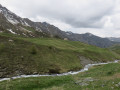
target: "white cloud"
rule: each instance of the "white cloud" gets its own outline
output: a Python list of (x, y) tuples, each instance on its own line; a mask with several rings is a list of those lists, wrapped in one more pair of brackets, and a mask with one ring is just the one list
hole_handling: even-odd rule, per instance
[(1, 4), (3, 5), (12, 11), (23, 17), (27, 17), (35, 21), (46, 21), (57, 26), (61, 29), (66, 31), (67, 30), (80, 33), (86, 32), (90, 32), (97, 35), (102, 36), (119, 36), (120, 32), (119, 30), (120, 28), (120, 0), (0, 0)]

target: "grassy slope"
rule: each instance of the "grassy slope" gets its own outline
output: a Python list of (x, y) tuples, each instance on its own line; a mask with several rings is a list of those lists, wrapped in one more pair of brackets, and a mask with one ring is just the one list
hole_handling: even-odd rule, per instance
[(103, 49), (93, 46), (85, 44), (78, 42), (66, 41), (58, 39), (42, 38), (24, 38), (8, 34), (1, 34), (0, 37), (0, 66), (1, 70), (0, 77), (16, 76), (18, 74), (30, 74), (37, 73), (41, 74), (50, 73), (59, 73), (66, 72), (72, 70), (78, 70), (82, 68), (82, 67), (79, 56), (83, 56), (92, 60), (95, 61), (103, 62), (104, 61), (109, 61), (120, 58), (118, 55), (113, 52), (112, 52), (107, 49)]
[[(9, 75), (15, 75), (20, 73), (23, 74), (23, 73), (28, 74), (34, 74), (32, 73), (37, 72), (41, 74), (44, 73), (57, 73), (66, 72), (70, 70), (75, 70), (82, 68), (80, 61), (77, 55), (77, 53), (70, 51), (66, 51), (58, 49), (53, 47), (49, 47), (41, 45), (37, 45), (32, 43), (21, 40), (0, 36), (0, 68), (2, 69), (0, 69), (2, 73), (0, 75), (1, 75), (0, 77), (3, 77)], [(13, 41), (8, 41), (11, 40)]]
[(79, 42), (73, 41), (66, 41), (58, 39), (42, 38), (22, 38), (25, 40), (33, 43), (38, 45), (42, 45), (55, 47), (62, 50), (71, 51), (77, 52), (82, 56), (84, 56), (94, 61), (109, 61), (114, 59), (115, 57), (116, 59), (120, 57), (116, 54), (117, 53), (112, 52), (108, 49), (104, 48), (99, 48), (95, 46), (93, 46)]
[(115, 45), (111, 47), (110, 48), (110, 49), (120, 55), (120, 45), (118, 44), (119, 45)]
[[(114, 90), (119, 90), (120, 84), (119, 85), (120, 79), (120, 64), (118, 63), (114, 63), (116, 64), (111, 64), (103, 65), (92, 67), (89, 71), (82, 73), (76, 74), (78, 75), (73, 75), (57, 77), (45, 77), (29, 78), (24, 78), (8, 81), (0, 82), (0, 90), (6, 90), (4, 89), (11, 90)], [(80, 84), (82, 83), (86, 83), (89, 85), (85, 86), (81, 86)], [(93, 81), (89, 81), (89, 78), (92, 78)]]

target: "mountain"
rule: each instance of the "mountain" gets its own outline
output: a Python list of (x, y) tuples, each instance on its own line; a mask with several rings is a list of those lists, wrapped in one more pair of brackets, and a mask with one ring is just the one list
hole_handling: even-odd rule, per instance
[[(6, 8), (0, 5), (0, 90), (120, 90), (120, 60), (120, 45), (116, 42), (109, 40), (109, 38), (102, 38), (97, 36), (90, 33), (80, 34), (69, 32), (65, 32), (54, 26), (46, 22), (34, 22), (26, 18), (22, 18), (11, 12)], [(76, 74), (78, 75), (67, 75), (66, 72)], [(99, 48), (101, 47), (110, 47), (108, 48)], [(41, 77), (36, 77), (37, 74)], [(112, 45), (116, 43), (118, 45)], [(77, 71), (81, 73), (73, 72)], [(63, 72), (64, 76), (61, 76)], [(111, 63), (114, 61), (116, 63)], [(52, 75), (53, 76), (47, 76)]]
[(46, 22), (34, 22), (30, 20), (27, 18), (22, 18), (13, 13), (6, 8), (1, 5), (0, 6), (0, 32), (5, 33), (10, 33), (23, 36), (26, 37), (44, 37), (59, 38), (67, 40), (76, 41), (78, 41), (83, 42), (88, 44), (93, 45), (104, 48), (111, 46), (114, 44), (116, 44), (116, 42), (112, 41), (110, 41), (110, 40), (106, 38), (102, 38), (94, 35), (90, 33), (80, 34), (78, 34), (70, 32), (66, 32), (61, 30), (53, 25), (50, 24)]
[(118, 37), (119, 38), (113, 37), (109, 37), (108, 39), (115, 42), (120, 42), (120, 38)]
[(70, 40), (83, 42), (88, 44), (93, 45), (104, 48), (109, 47), (115, 44), (117, 44), (117, 42), (111, 41), (107, 38), (102, 38), (92, 34), (90, 33), (80, 34), (70, 33), (72, 32), (68, 33), (66, 33), (70, 36), (68, 37)]
[(0, 6), (0, 31), (4, 33), (10, 33), (18, 35), (20, 35), (28, 37), (40, 37), (47, 36), (47, 34), (46, 34), (40, 30), (36, 29), (35, 28), (30, 26), (26, 21), (26, 19), (20, 17), (10, 11), (6, 8), (1, 5)]

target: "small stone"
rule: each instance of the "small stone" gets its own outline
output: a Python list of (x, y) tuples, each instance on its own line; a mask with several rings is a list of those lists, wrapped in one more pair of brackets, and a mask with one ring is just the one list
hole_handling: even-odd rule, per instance
[(114, 87), (111, 87), (111, 89), (114, 89)]
[(91, 82), (94, 81), (93, 78), (89, 77), (84, 80), (85, 81)]
[(119, 85), (117, 84), (114, 85), (117, 87), (119, 87)]
[(114, 82), (111, 83), (114, 84)]
[(80, 81), (75, 82), (75, 84), (78, 84), (82, 82), (82, 80), (78, 80)]
[(81, 86), (88, 86), (90, 84), (88, 84), (84, 82), (78, 84)]
[(120, 82), (118, 84), (120, 87)]
[(13, 42), (14, 41), (10, 39), (9, 42)]

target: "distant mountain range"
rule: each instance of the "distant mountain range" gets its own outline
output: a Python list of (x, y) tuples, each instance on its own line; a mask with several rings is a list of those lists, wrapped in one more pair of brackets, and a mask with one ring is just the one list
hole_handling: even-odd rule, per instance
[(30, 20), (27, 18), (22, 18), (18, 16), (1, 5), (0, 6), (0, 33), (11, 33), (16, 35), (20, 35), (26, 37), (44, 37), (57, 38), (66, 39), (64, 40), (78, 41), (83, 42), (88, 44), (93, 45), (104, 48), (111, 46), (118, 43), (118, 40), (120, 43), (120, 40), (115, 39), (111, 38), (102, 38), (94, 35), (90, 33), (80, 34), (70, 32), (66, 32), (61, 30), (53, 25), (50, 24), (46, 22), (34, 22)]
[(108, 37), (109, 40), (116, 42), (120, 42), (120, 37), (116, 38), (117, 37)]

